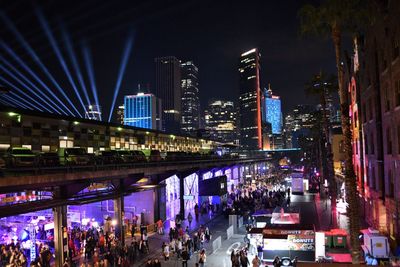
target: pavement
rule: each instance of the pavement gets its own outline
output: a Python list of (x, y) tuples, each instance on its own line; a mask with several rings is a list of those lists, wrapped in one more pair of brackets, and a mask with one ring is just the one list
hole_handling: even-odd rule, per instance
[[(206, 253), (207, 257), (206, 266), (224, 267), (231, 266), (230, 257), (232, 250), (245, 246), (244, 239), (245, 231), (244, 227), (240, 228), (238, 233), (233, 235), (228, 241), (226, 231), (229, 226), (229, 220), (220, 214), (213, 215), (205, 214), (199, 217), (199, 221), (193, 221), (190, 227), (191, 232), (196, 231), (200, 225), (204, 225), (208, 226), (212, 234), (212, 240), (205, 244)], [(306, 193), (303, 195), (291, 195), (291, 206), (299, 207), (301, 214), (300, 219), (302, 224), (314, 225), (316, 230), (330, 230), (330, 203), (320, 199), (318, 194), (310, 194)], [(144, 266), (147, 260), (158, 258), (163, 266), (169, 267), (177, 266), (181, 266), (182, 262), (174, 255), (171, 256), (169, 261), (165, 261), (162, 255), (161, 247), (163, 242), (169, 242), (169, 222), (165, 223), (165, 235), (160, 235), (156, 233), (149, 234), (149, 244), (150, 252), (147, 254), (140, 254), (136, 259), (134, 266)], [(221, 248), (213, 253), (211, 243), (221, 235)], [(195, 266), (195, 263), (198, 262), (198, 254), (194, 253), (188, 262), (188, 266)], [(346, 220), (345, 215), (339, 215), (339, 225), (343, 227)], [(348, 249), (340, 251), (335, 251), (336, 254), (348, 253)], [(131, 236), (126, 237), (126, 244), (129, 245), (131, 241)], [(182, 224), (185, 229), (188, 224), (186, 219)], [(249, 255), (249, 262), (253, 259), (253, 255)]]

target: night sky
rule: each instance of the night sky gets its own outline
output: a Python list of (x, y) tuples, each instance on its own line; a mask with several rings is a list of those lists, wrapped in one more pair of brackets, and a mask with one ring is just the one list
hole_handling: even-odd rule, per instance
[[(238, 97), (238, 81), (239, 77), (237, 69), (238, 59), (241, 53), (254, 47), (259, 47), (262, 57), (261, 83), (264, 88), (270, 82), (274, 93), (282, 97), (283, 111), (287, 113), (295, 104), (312, 103), (312, 99), (304, 94), (304, 83), (310, 79), (312, 75), (321, 69), (331, 73), (335, 73), (334, 52), (330, 40), (320, 40), (316, 38), (300, 38), (299, 33), (299, 22), (297, 11), (306, 1), (293, 0), (283, 1), (248, 0), (244, 1), (70, 1), (36, 1), (11, 0), (1, 2), (1, 10), (11, 19), (51, 72), (75, 103), (78, 103), (48, 41), (39, 23), (34, 11), (37, 6), (42, 10), (70, 67), (61, 36), (60, 25), (64, 24), (72, 38), (87, 88), (89, 84), (82, 57), (81, 48), (82, 42), (86, 42), (91, 50), (100, 103), (103, 107), (103, 113), (108, 115), (120, 64), (125, 41), (129, 32), (134, 33), (134, 43), (116, 104), (122, 103), (123, 95), (137, 92), (137, 83), (154, 85), (154, 58), (161, 56), (175, 56), (182, 60), (193, 60), (199, 69), (200, 96), (203, 109), (211, 97), (237, 101)], [(45, 79), (43, 74), (2, 21), (0, 25), (1, 39), (11, 46), (24, 61)], [(15, 63), (2, 49), (0, 54)], [(47, 79), (46, 84), (52, 85)]]

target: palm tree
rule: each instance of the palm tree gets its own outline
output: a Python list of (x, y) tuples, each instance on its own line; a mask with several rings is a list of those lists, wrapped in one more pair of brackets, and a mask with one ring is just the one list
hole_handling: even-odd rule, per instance
[(333, 161), (333, 156), (331, 142), (331, 127), (327, 112), (327, 97), (337, 90), (337, 85), (336, 78), (333, 74), (329, 76), (321, 71), (320, 73), (314, 76), (311, 81), (306, 84), (305, 87), (306, 94), (316, 96), (318, 97), (320, 102), (321, 108), (321, 123), (323, 127), (324, 137), (323, 141), (325, 154), (323, 164), (323, 169), (324, 177), (329, 183), (329, 191), (331, 198), (331, 205), (332, 213), (331, 228), (337, 228), (337, 207), (336, 209), (337, 191), (336, 182), (334, 174)]
[(345, 168), (345, 177), (346, 199), (348, 204), (347, 209), (350, 231), (350, 241), (352, 248), (352, 259), (353, 263), (358, 263), (360, 254), (358, 235), (360, 229), (359, 214), (359, 204), (357, 195), (356, 178), (353, 166), (352, 157), (352, 142), (351, 144), (352, 134), (350, 128), (349, 107), (347, 91), (344, 84), (344, 80), (343, 65), (341, 60), (342, 42), (342, 34), (345, 32), (355, 33), (361, 24), (362, 26), (367, 19), (365, 5), (367, 1), (359, 0), (326, 0), (318, 7), (309, 4), (305, 5), (300, 9), (299, 14), (301, 22), (301, 34), (313, 34), (321, 36), (330, 36), (334, 44), (337, 70), (339, 99), (340, 99), (342, 131), (345, 138), (344, 144), (346, 153)]

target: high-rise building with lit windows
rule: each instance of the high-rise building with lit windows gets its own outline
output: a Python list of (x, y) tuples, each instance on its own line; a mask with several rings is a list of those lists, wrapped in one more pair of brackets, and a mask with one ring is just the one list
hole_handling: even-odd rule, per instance
[(155, 58), (155, 87), (154, 94), (162, 101), (163, 117), (162, 129), (167, 132), (176, 133), (180, 132), (182, 92), (181, 83), (181, 63), (176, 57), (172, 56)]
[(265, 97), (265, 120), (270, 123), (271, 123), (272, 129), (272, 134), (281, 134), (282, 132), (282, 117), (281, 104), (281, 100), (279, 96), (273, 95), (271, 87), (269, 86), (268, 90), (266, 90)]
[(182, 98), (182, 112), (181, 129), (182, 133), (189, 134), (196, 134), (196, 132), (200, 127), (200, 111), (199, 92), (198, 73), (198, 69), (192, 61), (188, 61), (181, 64), (181, 76)]
[(125, 108), (124, 104), (120, 105), (119, 105), (116, 111), (117, 116), (117, 120), (120, 124), (124, 124), (124, 118)]
[(209, 133), (211, 139), (217, 141), (225, 143), (235, 143), (237, 137), (236, 126), (236, 114), (234, 104), (232, 101), (213, 100), (209, 102), (206, 112), (205, 110), (205, 119), (206, 129)]
[(262, 129), (262, 121), (261, 102), (262, 96), (260, 88), (260, 54), (257, 48), (255, 48), (241, 54), (239, 65), (240, 85), (239, 94), (240, 144), (245, 148), (258, 150), (263, 148)]
[(124, 125), (134, 126), (136, 127), (143, 128), (161, 130), (161, 101), (152, 94), (148, 93), (139, 93), (135, 95), (126, 95), (124, 98), (124, 108), (125, 106), (124, 115)]

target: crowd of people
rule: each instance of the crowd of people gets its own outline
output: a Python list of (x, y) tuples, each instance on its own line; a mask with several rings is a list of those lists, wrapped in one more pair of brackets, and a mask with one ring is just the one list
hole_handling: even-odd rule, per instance
[[(28, 266), (28, 257), (26, 256), (30, 254), (30, 248), (22, 248), (20, 241), (16, 241), (18, 242), (8, 244), (4, 244), (0, 245), (0, 266), (11, 267), (23, 267)], [(39, 241), (35, 243), (35, 255), (37, 255), (36, 259), (31, 262), (30, 266), (50, 267), (52, 256), (49, 245)], [(39, 238), (40, 233), (36, 234)]]

